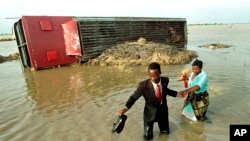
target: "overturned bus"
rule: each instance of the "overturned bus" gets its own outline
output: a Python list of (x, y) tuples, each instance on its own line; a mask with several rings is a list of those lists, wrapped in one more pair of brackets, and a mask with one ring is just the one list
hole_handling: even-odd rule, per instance
[(187, 42), (187, 24), (185, 18), (164, 18), (142, 17), (85, 17), (63, 16), (23, 16), (18, 21), (14, 23), (14, 31), (22, 65), (24, 67), (30, 67), (36, 70), (50, 67), (70, 64), (78, 62), (84, 62), (90, 59), (92, 59), (100, 55), (105, 50), (117, 44), (123, 43), (127, 41), (136, 41), (141, 37), (145, 38), (148, 41), (156, 42), (160, 43), (173, 44), (181, 48), (186, 46)]

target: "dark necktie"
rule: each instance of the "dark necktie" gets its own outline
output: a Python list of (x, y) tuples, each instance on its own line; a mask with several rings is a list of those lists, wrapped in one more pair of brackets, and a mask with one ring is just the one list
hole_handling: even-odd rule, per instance
[(156, 96), (159, 103), (161, 103), (162, 96), (161, 95), (160, 85), (158, 84), (157, 83), (156, 92)]

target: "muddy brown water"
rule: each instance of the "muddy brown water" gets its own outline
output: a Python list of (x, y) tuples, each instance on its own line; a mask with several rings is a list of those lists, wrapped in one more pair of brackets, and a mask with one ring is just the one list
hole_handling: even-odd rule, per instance
[[(79, 66), (69, 66), (32, 72), (28, 70), (23, 70), (19, 61), (8, 61), (0, 64), (0, 141), (66, 141), (138, 141), (142, 140), (143, 128), (142, 114), (144, 103), (143, 98), (139, 99), (127, 114), (128, 118), (126, 122), (124, 130), (119, 134), (111, 134), (112, 124), (116, 121), (118, 110), (123, 107), (127, 99), (134, 91), (139, 81), (147, 79), (147, 66), (125, 67), (117, 67)], [(190, 122), (181, 115), (181, 110), (184, 99), (168, 97), (169, 114), (171, 135), (159, 135), (159, 130), (157, 124), (155, 124), (154, 131), (154, 140), (161, 141), (188, 141), (192, 140), (207, 141), (222, 141), (229, 140), (229, 124), (250, 124), (249, 114), (250, 87), (249, 54), (250, 52), (249, 43), (250, 24), (234, 24), (231, 29), (224, 25), (188, 26), (189, 38), (188, 49), (197, 51), (200, 59), (204, 61), (204, 70), (209, 74), (209, 90), (211, 103), (207, 115), (210, 122)], [(190, 63), (185, 65), (180, 65), (162, 66), (162, 75), (170, 78), (169, 88), (179, 90), (183, 90), (183, 83), (178, 80), (178, 74), (181, 70), (190, 66)], [(17, 50), (15, 41), (0, 42), (0, 55), (9, 55)], [(220, 43), (232, 45), (230, 48), (216, 49), (200, 48), (201, 44)]]

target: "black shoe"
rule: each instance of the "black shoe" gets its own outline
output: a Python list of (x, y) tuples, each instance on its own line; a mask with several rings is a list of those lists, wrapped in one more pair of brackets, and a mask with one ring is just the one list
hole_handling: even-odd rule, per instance
[(117, 132), (118, 134), (121, 133), (125, 125), (125, 121), (127, 120), (127, 116), (125, 115), (120, 115), (117, 120), (116, 123), (113, 123), (113, 127), (112, 132), (113, 133)]
[(149, 140), (153, 139), (153, 136), (149, 136), (143, 135), (143, 137), (145, 140)]

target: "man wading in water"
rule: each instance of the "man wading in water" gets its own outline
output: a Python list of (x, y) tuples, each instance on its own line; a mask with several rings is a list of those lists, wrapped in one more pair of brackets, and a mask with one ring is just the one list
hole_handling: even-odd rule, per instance
[(153, 138), (153, 130), (154, 122), (158, 122), (159, 129), (162, 134), (168, 134), (170, 133), (169, 124), (168, 112), (167, 99), (167, 95), (169, 95), (173, 97), (185, 97), (185, 93), (172, 90), (168, 88), (169, 78), (167, 77), (161, 77), (161, 69), (159, 64), (155, 62), (154, 62), (149, 65), (148, 69), (148, 73), (149, 79), (140, 82), (137, 88), (134, 93), (130, 96), (126, 103), (124, 108), (119, 111), (120, 116), (121, 115), (125, 114), (140, 97), (143, 96), (145, 100), (144, 112), (143, 116), (144, 124), (144, 136), (143, 134), (144, 139), (149, 140)]

